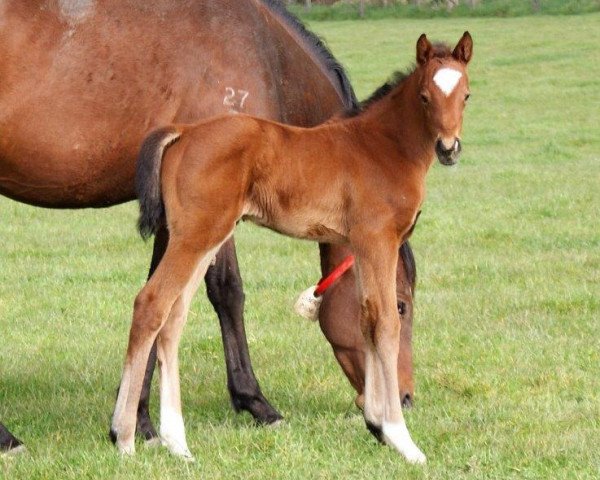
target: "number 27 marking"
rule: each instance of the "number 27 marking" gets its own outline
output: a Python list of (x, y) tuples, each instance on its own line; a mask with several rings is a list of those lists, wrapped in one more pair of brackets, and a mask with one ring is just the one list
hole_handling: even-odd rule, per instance
[(245, 101), (246, 101), (249, 95), (249, 91), (244, 90), (240, 89), (235, 89), (227, 86), (225, 90), (226, 94), (223, 100), (223, 105), (228, 107), (240, 109), (240, 110), (244, 108)]

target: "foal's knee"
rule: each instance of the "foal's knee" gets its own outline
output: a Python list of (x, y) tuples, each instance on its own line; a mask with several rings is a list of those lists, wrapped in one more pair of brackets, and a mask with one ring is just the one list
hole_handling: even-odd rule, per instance
[(375, 346), (376, 340), (377, 332), (381, 323), (380, 321), (381, 311), (381, 305), (376, 301), (368, 297), (364, 297), (361, 302), (361, 319), (360, 324), (362, 333), (365, 340), (370, 344)]
[(361, 330), (365, 339), (373, 345), (376, 345), (379, 341), (391, 338), (395, 338), (399, 336), (401, 327), (400, 317), (394, 311), (384, 307), (375, 301), (365, 298), (361, 303)]

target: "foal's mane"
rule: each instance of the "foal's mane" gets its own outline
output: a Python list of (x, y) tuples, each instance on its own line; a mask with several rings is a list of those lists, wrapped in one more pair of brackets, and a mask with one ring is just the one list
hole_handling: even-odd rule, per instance
[[(372, 105), (388, 95), (393, 90), (401, 84), (415, 71), (416, 67), (413, 65), (410, 70), (402, 71), (395, 71), (387, 81), (379, 87), (366, 99), (358, 103), (356, 107), (351, 109), (348, 109), (345, 115), (347, 117), (351, 117), (356, 116), (367, 109)], [(452, 52), (449, 46), (445, 43), (437, 42), (432, 45), (433, 49), (433, 58), (445, 59), (451, 56)]]
[(276, 13), (306, 41), (311, 51), (315, 53), (329, 71), (333, 72), (338, 81), (345, 105), (346, 110), (356, 109), (359, 103), (344, 68), (333, 55), (321, 38), (314, 33), (307, 29), (305, 25), (295, 16), (289, 12), (281, 0), (260, 0), (268, 9)]

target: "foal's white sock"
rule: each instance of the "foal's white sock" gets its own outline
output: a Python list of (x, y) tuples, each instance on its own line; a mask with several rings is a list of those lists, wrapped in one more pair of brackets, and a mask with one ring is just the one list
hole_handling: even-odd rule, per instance
[(386, 422), (384, 421), (382, 425), (382, 431), (385, 442), (394, 448), (404, 456), (409, 463), (422, 464), (426, 463), (426, 457), (416, 445), (411, 438), (405, 422)]
[(193, 457), (187, 445), (184, 424), (182, 416), (177, 412), (171, 408), (161, 408), (161, 416), (160, 433), (162, 443), (175, 455), (182, 457), (187, 460), (193, 460)]

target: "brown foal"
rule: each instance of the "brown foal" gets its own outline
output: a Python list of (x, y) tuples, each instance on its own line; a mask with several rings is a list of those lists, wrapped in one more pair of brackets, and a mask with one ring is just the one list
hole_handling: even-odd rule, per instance
[(219, 247), (231, 236), (238, 220), (245, 219), (295, 238), (348, 245), (355, 254), (361, 312), (361, 329), (367, 345), (364, 416), (369, 430), (378, 438), (398, 450), (410, 463), (425, 463), (425, 457), (412, 440), (405, 425), (398, 393), (397, 363), (399, 350), (400, 324), (396, 301), (396, 268), (400, 244), (408, 238), (425, 194), (425, 178), (435, 156), (446, 166), (455, 163), (461, 148), (459, 139), (465, 103), (470, 95), (466, 67), (472, 55), (472, 39), (466, 31), (454, 49), (430, 43), (424, 34), (416, 44), (416, 69), (379, 94), (365, 109), (313, 128), (294, 127), (243, 115), (220, 117), (193, 125), (172, 125), (153, 132), (143, 143), (138, 163), (137, 181), (141, 210), (139, 229), (144, 236), (156, 231), (165, 219), (171, 239), (161, 264), (136, 298), (125, 365), (112, 425), (120, 451), (133, 454), (136, 413), (146, 363), (153, 341), (157, 338), (160, 367), (160, 432), (164, 444), (174, 453), (190, 459), (181, 412), (177, 350), (191, 299)]

